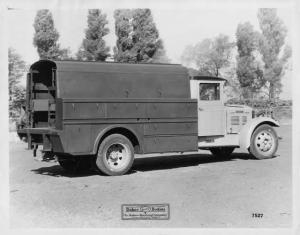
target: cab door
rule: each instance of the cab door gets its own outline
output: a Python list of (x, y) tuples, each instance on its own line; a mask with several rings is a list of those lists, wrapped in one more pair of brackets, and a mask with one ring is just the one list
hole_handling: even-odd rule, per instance
[(226, 115), (225, 111), (225, 107), (223, 103), (223, 87), (224, 81), (191, 81), (191, 90), (192, 98), (196, 98), (198, 101), (198, 136), (220, 136), (225, 135)]

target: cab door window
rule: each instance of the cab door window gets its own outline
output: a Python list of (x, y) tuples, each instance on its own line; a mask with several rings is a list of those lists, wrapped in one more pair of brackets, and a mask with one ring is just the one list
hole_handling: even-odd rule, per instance
[(218, 83), (200, 83), (199, 86), (199, 96), (200, 100), (206, 101), (215, 100), (220, 100), (220, 84)]

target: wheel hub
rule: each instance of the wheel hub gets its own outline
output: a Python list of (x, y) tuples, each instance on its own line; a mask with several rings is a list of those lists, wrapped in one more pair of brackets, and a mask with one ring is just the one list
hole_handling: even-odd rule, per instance
[(274, 145), (274, 141), (270, 133), (263, 131), (265, 132), (262, 132), (257, 135), (255, 143), (258, 149), (259, 150), (263, 152), (267, 152), (271, 150), (273, 145)]
[(125, 148), (127, 147), (122, 144), (113, 144), (108, 148), (106, 157), (106, 161), (108, 165), (111, 169), (116, 170), (120, 169), (126, 165), (126, 163), (129, 159), (128, 150)]
[(119, 153), (114, 151), (115, 152), (111, 152), (109, 156), (109, 158), (113, 161), (117, 161), (119, 157)]

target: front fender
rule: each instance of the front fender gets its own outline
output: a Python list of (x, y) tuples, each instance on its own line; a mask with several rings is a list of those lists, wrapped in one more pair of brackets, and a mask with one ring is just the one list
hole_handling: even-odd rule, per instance
[(248, 149), (250, 147), (250, 143), (252, 134), (257, 127), (263, 124), (267, 124), (271, 126), (279, 127), (279, 122), (271, 118), (267, 117), (257, 117), (247, 122), (247, 124), (243, 126), (240, 132), (239, 139), (239, 146), (244, 149)]

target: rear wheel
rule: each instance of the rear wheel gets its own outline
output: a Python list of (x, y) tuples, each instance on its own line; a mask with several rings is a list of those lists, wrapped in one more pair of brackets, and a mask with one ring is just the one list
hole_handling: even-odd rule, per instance
[(278, 146), (278, 137), (275, 131), (270, 125), (265, 124), (260, 126), (252, 133), (249, 151), (255, 158), (260, 159), (265, 159), (272, 158), (277, 150)]
[(234, 147), (217, 147), (213, 148), (210, 148), (211, 153), (216, 157), (219, 158), (226, 159), (230, 158), (230, 156), (234, 150)]
[(125, 136), (118, 134), (112, 134), (104, 139), (100, 145), (98, 151), (96, 162), (98, 169), (103, 173), (107, 175), (113, 176), (118, 175), (122, 175), (129, 171), (133, 163), (134, 159), (134, 150), (132, 145), (130, 141)]

